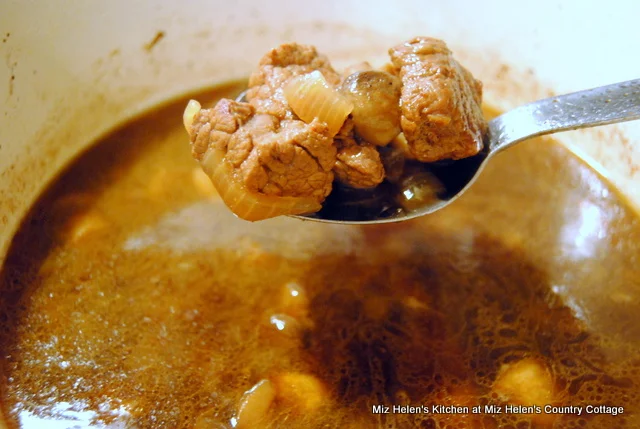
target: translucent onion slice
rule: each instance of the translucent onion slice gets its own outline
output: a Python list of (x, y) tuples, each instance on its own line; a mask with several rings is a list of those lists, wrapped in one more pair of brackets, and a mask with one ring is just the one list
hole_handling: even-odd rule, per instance
[(287, 101), (293, 111), (299, 118), (308, 123), (312, 122), (315, 117), (329, 126), (330, 137), (336, 135), (353, 109), (353, 104), (344, 96), (329, 86), (320, 71), (315, 71), (310, 73), (293, 78), (284, 88), (284, 94)]
[(238, 174), (229, 163), (225, 161), (223, 152), (211, 147), (204, 155), (201, 161), (201, 167), (211, 180), (224, 202), (234, 214), (245, 220), (252, 221), (257, 221), (284, 215), (295, 215), (313, 213), (320, 210), (321, 205), (315, 197), (288, 197), (270, 196), (249, 191), (242, 182)]

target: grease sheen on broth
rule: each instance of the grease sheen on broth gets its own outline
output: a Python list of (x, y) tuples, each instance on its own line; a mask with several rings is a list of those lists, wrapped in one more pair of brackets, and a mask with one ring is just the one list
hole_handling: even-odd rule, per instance
[[(412, 428), (459, 427), (639, 427), (640, 333), (638, 322), (640, 222), (606, 183), (565, 149), (549, 139), (538, 139), (497, 156), (470, 192), (453, 205), (428, 217), (407, 223), (360, 227), (329, 225), (279, 218), (253, 224), (234, 219), (195, 169), (180, 120), (182, 100), (121, 128), (82, 156), (41, 199), (17, 235), (2, 274), (3, 407), (6, 414), (30, 428), (58, 415), (72, 415), (100, 425), (123, 421), (132, 427), (228, 427), (243, 393), (262, 379), (272, 380), (275, 388), (294, 377), (312, 376), (324, 386), (320, 408), (301, 409), (301, 404), (281, 393), (269, 409), (266, 427)], [(501, 404), (491, 389), (501, 366), (527, 360), (543, 363), (553, 380), (553, 400), (556, 405), (605, 404), (625, 407), (624, 415), (556, 415), (539, 417), (524, 415), (371, 414), (372, 405), (468, 405)], [(301, 307), (286, 300), (292, 287), (307, 297)], [(221, 87), (214, 96), (234, 97), (240, 86)]]

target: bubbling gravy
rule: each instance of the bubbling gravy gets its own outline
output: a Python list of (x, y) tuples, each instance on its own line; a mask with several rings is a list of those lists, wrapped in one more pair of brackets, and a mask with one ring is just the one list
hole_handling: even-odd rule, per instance
[[(251, 224), (231, 215), (191, 157), (180, 119), (185, 100), (179, 100), (126, 125), (84, 153), (39, 200), (16, 237), (1, 276), (2, 408), (14, 427), (256, 428), (640, 428), (640, 277), (637, 270), (640, 254), (640, 221), (605, 181), (563, 147), (549, 139), (536, 139), (497, 156), (468, 194), (442, 211), (412, 222), (362, 227), (321, 224), (283, 217)], [(209, 100), (238, 95), (240, 85), (218, 87)]]

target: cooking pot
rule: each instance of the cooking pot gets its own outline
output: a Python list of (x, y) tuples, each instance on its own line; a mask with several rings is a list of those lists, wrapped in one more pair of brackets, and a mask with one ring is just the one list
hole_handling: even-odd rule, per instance
[[(377, 64), (384, 62), (387, 47), (417, 34), (445, 39), (458, 57), (485, 85), (485, 101), (505, 110), (538, 98), (640, 77), (640, 58), (637, 54), (637, 43), (640, 38), (640, 3), (635, 1), (556, 1), (514, 2), (503, 0), (471, 2), (465, 0), (372, 2), (347, 0), (303, 3), (283, 0), (265, 2), (242, 0), (234, 2), (195, 0), (184, 2), (162, 0), (133, 2), (120, 0), (106, 2), (71, 0), (64, 2), (4, 2), (0, 16), (0, 185), (0, 266), (23, 216), (44, 188), (74, 156), (122, 122), (166, 100), (210, 85), (247, 76), (265, 51), (283, 41), (297, 41), (316, 45), (338, 67), (365, 59)], [(640, 124), (632, 123), (558, 135), (559, 139), (611, 181), (636, 209), (640, 206)], [(628, 292), (636, 303), (640, 292), (637, 287)], [(597, 309), (607, 315), (616, 308)]]

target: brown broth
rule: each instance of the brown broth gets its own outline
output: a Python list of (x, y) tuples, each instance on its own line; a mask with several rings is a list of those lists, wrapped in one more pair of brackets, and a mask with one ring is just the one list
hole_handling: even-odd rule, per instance
[[(135, 428), (228, 428), (243, 393), (259, 381), (292, 371), (315, 375), (326, 387), (326, 400), (318, 410), (305, 411), (281, 397), (271, 406), (265, 428), (419, 428), (640, 427), (640, 275), (640, 221), (605, 181), (563, 147), (549, 139), (539, 139), (507, 151), (492, 161), (471, 191), (452, 206), (420, 220), (399, 224), (359, 227), (329, 225), (282, 218), (251, 224), (234, 218), (216, 196), (192, 183), (195, 167), (181, 122), (184, 99), (122, 127), (79, 158), (39, 201), (17, 235), (1, 276), (1, 348), (4, 358), (3, 411), (26, 428), (43, 427), (55, 419), (75, 414), (77, 425), (121, 423)], [(575, 415), (372, 413), (373, 405), (467, 405), (506, 404), (491, 389), (501, 365), (526, 358), (541, 361), (553, 377), (555, 406), (605, 405), (625, 407), (623, 415)], [(292, 310), (282, 300), (287, 283), (300, 285), (308, 297), (308, 310)], [(292, 314), (302, 326), (300, 335), (287, 336), (269, 323), (271, 315)], [(236, 95), (239, 85), (219, 88), (212, 98)]]

